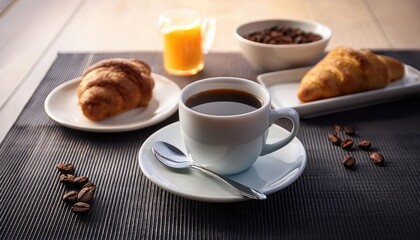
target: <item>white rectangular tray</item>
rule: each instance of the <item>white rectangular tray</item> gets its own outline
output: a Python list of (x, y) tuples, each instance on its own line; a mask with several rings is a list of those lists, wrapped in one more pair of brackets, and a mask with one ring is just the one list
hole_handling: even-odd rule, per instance
[(346, 110), (358, 108), (400, 99), (420, 92), (420, 71), (410, 66), (405, 65), (405, 75), (403, 79), (391, 83), (385, 88), (358, 93), (342, 96), (321, 100), (306, 103), (302, 103), (297, 97), (297, 90), (301, 79), (304, 75), (311, 67), (300, 68), (280, 71), (262, 74), (257, 77), (257, 81), (270, 91), (272, 104), (273, 108), (282, 107), (291, 107), (298, 111), (301, 118), (308, 118)]

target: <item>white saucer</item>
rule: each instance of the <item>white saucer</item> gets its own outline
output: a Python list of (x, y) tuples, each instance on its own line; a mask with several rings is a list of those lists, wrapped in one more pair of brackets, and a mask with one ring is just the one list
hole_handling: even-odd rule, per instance
[(94, 132), (118, 132), (129, 131), (144, 128), (152, 125), (164, 120), (173, 114), (177, 109), (177, 102), (179, 94), (181, 90), (175, 83), (161, 75), (151, 73), (155, 81), (155, 86), (153, 90), (153, 97), (147, 107), (133, 109), (113, 117), (110, 117), (98, 122), (91, 121), (84, 116), (78, 104), (78, 100), (76, 92), (81, 79), (80, 77), (66, 82), (55, 88), (47, 97), (44, 104), (44, 108), (47, 114), (50, 118), (63, 126), (79, 130)]
[[(195, 200), (210, 202), (231, 202), (247, 200), (247, 199), (222, 183), (194, 169), (189, 170), (176, 170), (168, 168), (157, 160), (152, 153), (151, 147), (154, 141), (165, 141), (174, 145), (186, 152), (181, 135), (179, 121), (161, 129), (150, 136), (143, 144), (139, 152), (139, 162), (141, 169), (147, 178), (160, 187), (179, 196)], [(291, 143), (278, 151), (259, 158), (249, 169), (241, 173), (229, 176), (233, 179), (241, 183), (254, 188), (266, 194), (269, 194), (280, 190), (286, 187), (292, 183), (301, 175), (305, 168), (307, 159), (305, 149), (301, 142), (295, 137)], [(269, 143), (284, 137), (288, 134), (288, 131), (277, 125), (273, 125), (270, 129), (268, 140)]]

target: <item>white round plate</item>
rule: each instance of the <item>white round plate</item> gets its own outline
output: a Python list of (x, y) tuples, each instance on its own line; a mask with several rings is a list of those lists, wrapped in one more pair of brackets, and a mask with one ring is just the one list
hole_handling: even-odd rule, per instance
[[(174, 145), (186, 152), (181, 135), (179, 121), (161, 129), (150, 136), (143, 144), (139, 152), (139, 161), (140, 167), (147, 178), (160, 187), (179, 196), (195, 200), (210, 202), (228, 202), (243, 201), (249, 199), (244, 197), (223, 183), (208, 176), (194, 169), (181, 170), (171, 169), (158, 161), (154, 156), (151, 149), (152, 145), (155, 141), (165, 141)], [(281, 190), (292, 183), (301, 175), (305, 168), (307, 159), (305, 149), (301, 142), (295, 137), (287, 146), (275, 152), (259, 158), (249, 169), (241, 173), (228, 176), (232, 179), (267, 194)], [(270, 129), (268, 139), (269, 143), (284, 137), (288, 134), (288, 131), (277, 125), (273, 125)]]
[(82, 78), (77, 78), (66, 82), (55, 88), (47, 97), (44, 104), (45, 111), (50, 118), (63, 126), (79, 130), (94, 132), (118, 132), (129, 131), (144, 128), (155, 124), (164, 120), (177, 111), (177, 102), (179, 94), (181, 90), (175, 83), (161, 75), (152, 73), (155, 83), (153, 91), (153, 96), (147, 107), (139, 107), (128, 111), (113, 117), (109, 117), (101, 121), (95, 122), (90, 120), (84, 116), (78, 103), (77, 88)]

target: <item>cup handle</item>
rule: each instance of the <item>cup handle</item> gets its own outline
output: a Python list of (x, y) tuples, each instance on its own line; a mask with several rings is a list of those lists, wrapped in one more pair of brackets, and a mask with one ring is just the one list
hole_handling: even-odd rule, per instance
[(280, 118), (285, 118), (290, 119), (293, 124), (293, 126), (292, 130), (288, 136), (281, 140), (274, 143), (270, 144), (265, 143), (263, 147), (262, 151), (260, 155), (261, 156), (268, 154), (277, 150), (283, 147), (292, 141), (296, 135), (298, 131), (299, 127), (299, 115), (296, 110), (295, 110), (291, 108), (276, 108), (278, 109), (274, 109), (270, 110), (269, 115), (269, 126), (271, 126), (274, 122), (276, 120)]
[(202, 35), (203, 43), (203, 53), (206, 54), (207, 54), (209, 50), (213, 43), (215, 37), (216, 29), (216, 22), (214, 18), (210, 17), (204, 17), (201, 23)]

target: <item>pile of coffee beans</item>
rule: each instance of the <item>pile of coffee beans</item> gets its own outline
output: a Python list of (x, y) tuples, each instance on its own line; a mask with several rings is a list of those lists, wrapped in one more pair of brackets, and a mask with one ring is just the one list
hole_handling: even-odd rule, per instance
[(311, 32), (305, 32), (298, 28), (293, 28), (281, 26), (273, 26), (273, 27), (259, 31), (253, 32), (249, 34), (243, 36), (244, 38), (255, 42), (269, 44), (277, 45), (286, 44), (300, 44), (309, 43), (321, 40), (323, 38), (319, 35)]
[[(328, 140), (333, 144), (340, 147), (345, 150), (349, 152), (354, 150), (354, 143), (356, 139), (356, 130), (351, 126), (347, 126), (343, 127), (339, 125), (335, 124), (334, 127), (334, 132), (328, 134)], [(369, 152), (369, 158), (375, 165), (379, 166), (383, 166), (385, 160), (383, 156), (380, 152), (376, 151), (370, 151), (372, 148), (372, 143), (367, 140), (359, 140), (357, 145), (358, 149)], [(352, 156), (346, 155), (342, 161), (342, 163), (345, 167), (350, 169), (353, 168), (356, 163), (356, 159)]]
[(57, 163), (56, 167), (60, 173), (59, 179), (65, 186), (69, 191), (63, 195), (63, 200), (67, 203), (72, 204), (71, 210), (75, 213), (80, 214), (86, 213), (90, 210), (91, 206), (90, 204), (94, 197), (94, 193), (97, 187), (84, 176), (74, 176), (75, 170), (74, 165), (70, 163)]

